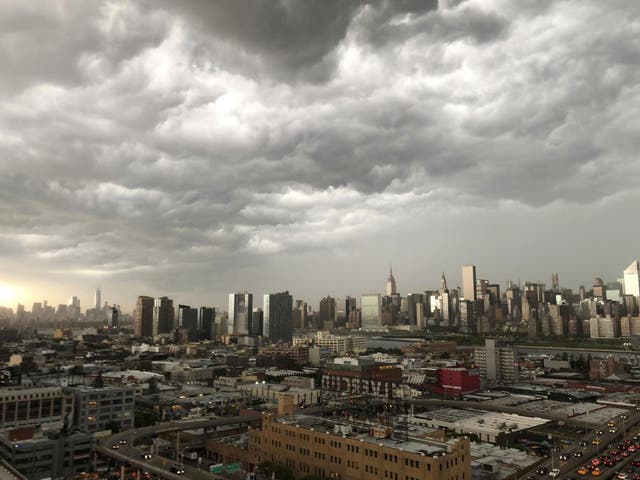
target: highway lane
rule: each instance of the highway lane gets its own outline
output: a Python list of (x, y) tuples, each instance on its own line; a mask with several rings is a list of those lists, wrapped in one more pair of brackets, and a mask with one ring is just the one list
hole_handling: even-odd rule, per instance
[[(220, 426), (255, 422), (262, 419), (262, 413), (255, 413), (246, 415), (230, 417), (221, 417), (210, 419), (199, 419), (188, 421), (179, 421), (165, 422), (152, 426), (126, 430), (104, 438), (96, 448), (97, 453), (123, 463), (127, 463), (134, 468), (149, 472), (165, 479), (172, 480), (188, 478), (198, 480), (210, 480), (223, 477), (186, 465), (184, 467), (186, 473), (182, 476), (169, 471), (170, 467), (177, 462), (161, 457), (152, 457), (151, 461), (145, 460), (139, 451), (134, 448), (135, 442), (143, 438), (156, 435), (162, 433), (201, 428), (211, 428)], [(117, 450), (111, 447), (116, 443), (120, 446)], [(127, 445), (121, 445), (119, 441), (126, 441)]]
[[(591, 459), (609, 450), (608, 445), (612, 444), (616, 445), (624, 440), (621, 425), (623, 421), (619, 418), (615, 420), (618, 425), (616, 433), (611, 433), (606, 425), (602, 426), (603, 435), (599, 437), (601, 441), (601, 445), (593, 445), (591, 441), (595, 438), (593, 434), (586, 435), (582, 437), (582, 441), (587, 441), (587, 447), (574, 447), (561, 451), (572, 456), (565, 462), (559, 462), (557, 453), (554, 453), (555, 460), (550, 459), (540, 465), (545, 467), (550, 471), (554, 466), (560, 469), (559, 479), (574, 476), (577, 478), (583, 478), (576, 473), (579, 467), (592, 461)], [(637, 453), (626, 458), (621, 462), (613, 467), (607, 467), (602, 469), (602, 475), (596, 478), (604, 480), (610, 478), (618, 471), (624, 468)], [(635, 429), (636, 425), (640, 422), (640, 413), (635, 411), (630, 410), (625, 421), (625, 428), (628, 438), (633, 437), (632, 433)], [(584, 455), (580, 458), (573, 457), (573, 452), (580, 450)], [(592, 478), (589, 474), (586, 478)]]

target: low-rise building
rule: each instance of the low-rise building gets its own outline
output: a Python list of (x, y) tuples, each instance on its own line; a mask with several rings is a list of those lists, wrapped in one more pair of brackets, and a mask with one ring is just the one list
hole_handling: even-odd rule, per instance
[(22, 440), (10, 440), (8, 431), (0, 437), (0, 456), (26, 477), (30, 480), (40, 480), (46, 478), (69, 478), (75, 473), (89, 471), (92, 464), (93, 437), (89, 434), (81, 432), (74, 432), (69, 435), (58, 433), (29, 438)]
[(64, 389), (69, 393), (73, 394), (75, 398), (74, 425), (85, 431), (93, 433), (110, 429), (112, 425), (121, 430), (132, 428), (134, 423), (134, 389), (130, 386), (106, 386), (102, 388), (98, 388), (87, 386), (75, 386)]
[(460, 409), (445, 408), (414, 415), (409, 419), (410, 423), (423, 426), (438, 428), (442, 428), (462, 434), (476, 435), (479, 440), (492, 443), (503, 444), (510, 438), (515, 436), (518, 432), (548, 423), (547, 419), (512, 414), (471, 409)]
[(296, 478), (311, 476), (349, 480), (391, 479), (396, 480), (470, 480), (470, 443), (466, 436), (444, 442), (432, 439), (405, 437), (400, 441), (394, 436), (392, 427), (372, 425), (366, 428), (340, 421), (334, 421), (306, 415), (288, 415), (279, 417), (269, 414), (263, 417), (262, 428), (249, 430), (249, 447), (256, 464), (267, 461), (279, 463), (290, 469)]
[(324, 390), (336, 392), (344, 392), (353, 394), (389, 397), (402, 381), (402, 369), (396, 366), (379, 364), (369, 357), (360, 357), (356, 358), (346, 357), (341, 357), (328, 364), (323, 371), (322, 380), (322, 386)]
[(74, 411), (74, 396), (64, 392), (61, 387), (42, 387), (22, 388), (0, 388), (0, 427), (5, 428), (33, 425), (40, 425), (46, 423), (57, 423), (60, 428), (66, 416)]

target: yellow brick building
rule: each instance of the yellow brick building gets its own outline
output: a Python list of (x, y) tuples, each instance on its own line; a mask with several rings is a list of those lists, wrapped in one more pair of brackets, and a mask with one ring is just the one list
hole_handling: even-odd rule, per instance
[(249, 430), (249, 448), (257, 464), (267, 461), (279, 463), (291, 469), (296, 478), (312, 475), (343, 480), (369, 480), (373, 479), (396, 480), (471, 480), (470, 466), (471, 462), (468, 437), (459, 438), (443, 442), (434, 439), (406, 437), (401, 432), (394, 436), (392, 429), (382, 426), (360, 425), (305, 415), (276, 416), (269, 414), (264, 416), (261, 428)]

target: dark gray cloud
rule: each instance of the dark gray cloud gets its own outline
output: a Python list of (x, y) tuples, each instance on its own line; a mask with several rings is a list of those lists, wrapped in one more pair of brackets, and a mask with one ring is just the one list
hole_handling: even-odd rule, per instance
[[(635, 160), (640, 116), (638, 2), (512, 2), (505, 0), (425, 1), (244, 1), (106, 2), (77, 3), (3, 2), (0, 10), (0, 248), (8, 283), (36, 285), (40, 297), (46, 285), (58, 299), (100, 283), (118, 301), (129, 306), (137, 293), (173, 294), (188, 302), (223, 302), (226, 291), (246, 288), (261, 292), (298, 286), (297, 296), (356, 294), (378, 287), (366, 283), (390, 261), (405, 269), (405, 288), (419, 290), (437, 283), (424, 269), (446, 270), (454, 282), (460, 263), (482, 262), (497, 281), (527, 276), (526, 261), (497, 258), (500, 251), (518, 257), (519, 235), (542, 250), (525, 256), (537, 259), (530, 271), (557, 269), (557, 255), (544, 262), (550, 232), (560, 232), (574, 255), (591, 258), (600, 240), (588, 240), (600, 215), (625, 226), (631, 236), (640, 167)], [(596, 275), (613, 278), (637, 253), (630, 247), (592, 265), (587, 262), (565, 277), (581, 283)], [(416, 251), (426, 265), (415, 266)]]

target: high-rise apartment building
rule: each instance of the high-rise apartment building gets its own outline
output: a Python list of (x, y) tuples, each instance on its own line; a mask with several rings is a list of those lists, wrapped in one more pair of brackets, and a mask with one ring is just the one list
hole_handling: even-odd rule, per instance
[(269, 294), (265, 294), (263, 302), (263, 333), (270, 341), (275, 342), (281, 341), (286, 342), (290, 342), (293, 334), (293, 297), (286, 291), (281, 293)]
[(140, 296), (137, 298), (136, 307), (134, 313), (134, 335), (139, 338), (153, 337), (153, 316), (154, 300), (152, 297), (144, 296)]
[(364, 330), (375, 331), (380, 329), (382, 325), (381, 304), (381, 294), (368, 294), (361, 296), (361, 328)]
[(175, 327), (175, 311), (173, 305), (173, 300), (166, 297), (155, 298), (153, 312), (153, 328), (152, 334), (154, 337), (160, 334), (166, 334), (172, 332)]
[(638, 260), (634, 260), (624, 271), (624, 291), (625, 295), (632, 295), (635, 297), (640, 297), (640, 268)]
[(250, 335), (253, 333), (251, 328), (253, 308), (253, 294), (246, 292), (241, 292), (233, 294), (229, 294), (229, 309), (228, 334)]
[(473, 265), (466, 265), (462, 267), (462, 281), (463, 285), (462, 289), (463, 299), (470, 301), (475, 302), (476, 298), (476, 267)]
[(490, 385), (494, 385), (500, 383), (517, 383), (519, 379), (517, 349), (505, 346), (500, 346), (495, 339), (485, 339), (485, 346), (477, 346), (473, 348), (474, 362), (480, 373), (482, 381)]

